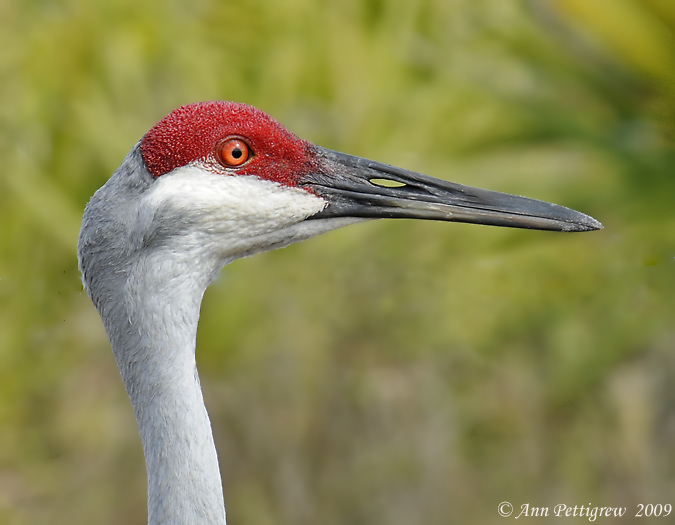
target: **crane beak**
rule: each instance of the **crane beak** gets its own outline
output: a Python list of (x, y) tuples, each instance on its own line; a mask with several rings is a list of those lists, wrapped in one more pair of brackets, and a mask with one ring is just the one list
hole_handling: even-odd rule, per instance
[(471, 187), (438, 179), (400, 168), (322, 148), (316, 147), (318, 169), (306, 176), (300, 185), (309, 189), (327, 201), (326, 208), (309, 218), (316, 219), (335, 217), (381, 218), (410, 218), (462, 222), (518, 228), (575, 232), (602, 229), (601, 223), (589, 216), (571, 209), (543, 201)]

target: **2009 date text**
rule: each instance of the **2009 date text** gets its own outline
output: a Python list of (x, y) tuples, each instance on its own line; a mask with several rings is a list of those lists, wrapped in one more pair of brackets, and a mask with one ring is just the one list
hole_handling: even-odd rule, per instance
[(666, 504), (664, 505), (660, 504), (637, 504), (638, 509), (635, 517), (664, 517), (669, 515), (672, 511), (672, 504)]

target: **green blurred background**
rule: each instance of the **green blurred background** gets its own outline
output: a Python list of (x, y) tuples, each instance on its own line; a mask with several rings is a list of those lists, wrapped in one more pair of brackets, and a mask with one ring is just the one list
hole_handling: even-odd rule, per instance
[(675, 488), (675, 12), (673, 0), (338, 0), (146, 1), (0, 1), (0, 389), (0, 524), (143, 524), (146, 518), (145, 469), (135, 422), (100, 321), (79, 280), (75, 248), (83, 206), (148, 128), (180, 104), (211, 99), (244, 101), (269, 112), (299, 136), (331, 148), (384, 161), (454, 181), (549, 200), (587, 212), (605, 223), (603, 232), (571, 235), (416, 221), (378, 221), (347, 228), (286, 249), (235, 262), (206, 293), (198, 340), (198, 361), (221, 460), (231, 524), (503, 524), (496, 507), (503, 499), (519, 505), (672, 503)]

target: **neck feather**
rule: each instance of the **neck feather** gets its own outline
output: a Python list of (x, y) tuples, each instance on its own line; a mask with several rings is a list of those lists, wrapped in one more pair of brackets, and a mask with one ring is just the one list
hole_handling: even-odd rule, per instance
[[(125, 284), (111, 292), (118, 295), (115, 307), (102, 314), (119, 368), (134, 409), (143, 445), (148, 477), (148, 504), (149, 524), (185, 523), (196, 524), (225, 524), (225, 511), (220, 473), (210, 422), (204, 403), (195, 362), (195, 345), (200, 303), (211, 276), (196, 275), (184, 267), (178, 269), (171, 275), (166, 275), (167, 265), (158, 259), (138, 263), (128, 274)], [(148, 264), (152, 264), (155, 271), (148, 271)]]

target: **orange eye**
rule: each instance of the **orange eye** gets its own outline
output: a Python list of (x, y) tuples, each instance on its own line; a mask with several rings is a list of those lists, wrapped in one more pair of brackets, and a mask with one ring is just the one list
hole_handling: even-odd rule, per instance
[(238, 167), (245, 163), (251, 157), (251, 152), (249, 147), (243, 140), (236, 138), (230, 138), (219, 145), (217, 151), (219, 159), (224, 166), (229, 167)]

